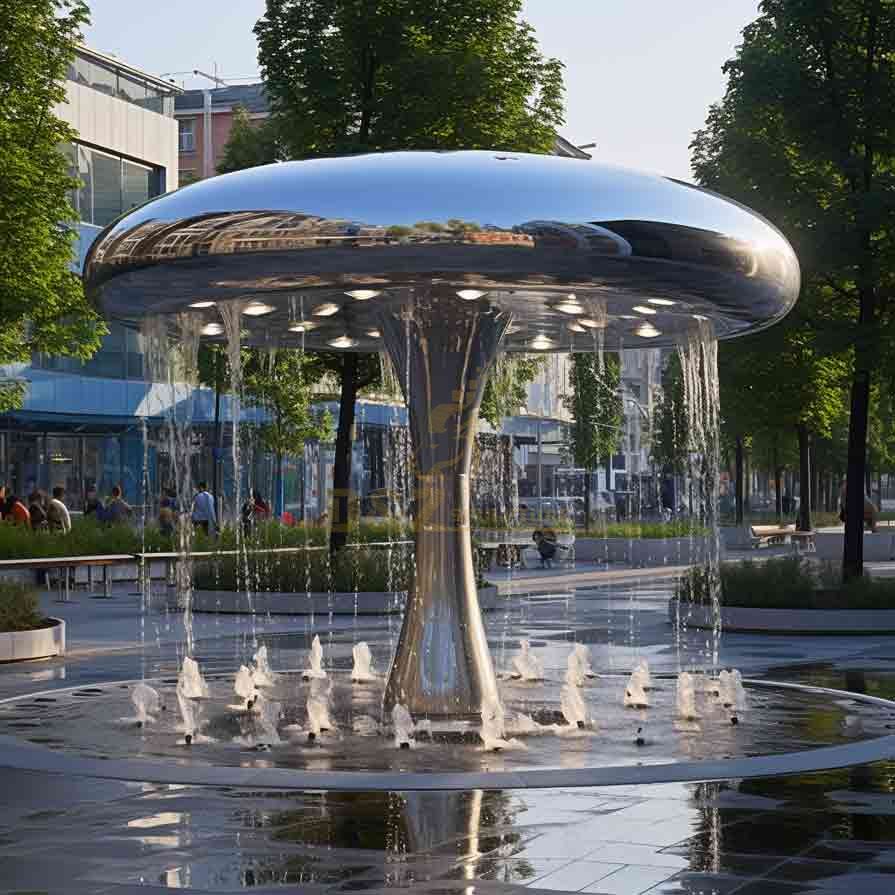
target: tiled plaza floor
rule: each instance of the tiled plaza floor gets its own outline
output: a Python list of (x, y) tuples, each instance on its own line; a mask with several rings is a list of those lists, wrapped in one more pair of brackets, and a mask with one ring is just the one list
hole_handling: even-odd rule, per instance
[[(0, 893), (146, 893), (176, 888), (206, 892), (260, 891), (371, 892), (401, 888), (430, 893), (579, 892), (606, 893), (784, 895), (799, 893), (870, 895), (895, 892), (895, 761), (803, 777), (710, 784), (612, 787), (597, 789), (454, 793), (304, 794), (114, 782), (4, 770), (0, 758)], [(579, 580), (579, 590), (511, 599), (505, 611), (488, 615), (489, 638), (499, 666), (522, 636), (530, 636), (549, 673), (561, 674), (570, 639), (589, 643), (595, 667), (620, 670), (647, 655), (653, 669), (670, 671), (705, 650), (705, 634), (693, 632), (676, 645), (667, 619), (668, 582), (648, 576), (601, 586)], [(140, 620), (138, 600), (122, 589), (111, 602), (79, 597), (76, 605), (46, 605), (68, 618), (72, 653), (64, 659), (0, 668), (0, 697), (60, 686), (171, 673), (176, 667), (183, 633), (181, 617), (154, 613)], [(730, 635), (723, 639), (722, 661), (754, 676), (817, 682), (860, 691), (889, 692), (895, 671), (895, 637), (801, 637)], [(313, 633), (308, 618), (256, 619), (254, 627), (241, 618), (196, 617), (197, 648), (209, 670), (232, 670), (251, 650), (255, 634), (269, 644), (274, 665), (279, 638), (304, 642)], [(398, 632), (396, 619), (317, 618), (314, 625), (332, 654), (344, 652), (359, 638), (384, 653)]]

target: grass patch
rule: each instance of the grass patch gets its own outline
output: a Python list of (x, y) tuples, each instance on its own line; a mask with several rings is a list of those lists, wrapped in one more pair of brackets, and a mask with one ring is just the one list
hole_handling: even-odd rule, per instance
[[(723, 563), (720, 568), (720, 597), (722, 606), (731, 607), (787, 609), (895, 609), (895, 580), (864, 577), (843, 582), (838, 567), (830, 563), (818, 564), (796, 557), (781, 557), (762, 562), (747, 560), (735, 563)], [(707, 605), (710, 601), (712, 572), (706, 567), (697, 565), (681, 578), (676, 587), (675, 596), (680, 601)]]
[(26, 584), (0, 580), (0, 632), (8, 632), (27, 631), (46, 626), (46, 620), (39, 610), (38, 597), (36, 589)]

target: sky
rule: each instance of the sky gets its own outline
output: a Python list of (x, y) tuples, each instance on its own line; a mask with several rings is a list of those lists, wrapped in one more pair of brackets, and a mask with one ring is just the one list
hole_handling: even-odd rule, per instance
[[(703, 124), (709, 105), (724, 95), (723, 63), (733, 55), (743, 27), (757, 15), (757, 0), (524, 0), (524, 18), (535, 27), (544, 53), (565, 62), (566, 122), (560, 133), (575, 144), (598, 143), (591, 151), (598, 160), (691, 180), (688, 146), (694, 131)], [(230, 79), (257, 79), (258, 71), (253, 26), (264, 10), (264, 0), (154, 0), (150, 3), (133, 0), (92, 0), (92, 24), (86, 32), (86, 42), (95, 49), (118, 55), (122, 60), (157, 75), (186, 72), (198, 69)], [(188, 87), (206, 86), (209, 82), (188, 75), (172, 74), (172, 78)]]

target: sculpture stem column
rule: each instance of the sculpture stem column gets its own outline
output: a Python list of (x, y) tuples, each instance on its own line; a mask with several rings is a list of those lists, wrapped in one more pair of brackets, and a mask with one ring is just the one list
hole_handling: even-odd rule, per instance
[(385, 691), (385, 710), (400, 702), (416, 717), (478, 719), (483, 703), (497, 698), (497, 686), (478, 601), (470, 532), (470, 468), (478, 415), (488, 371), (511, 318), (484, 300), (465, 302), (453, 292), (433, 291), (415, 295), (402, 314), (385, 311), (382, 320), (384, 338), (408, 405), (415, 478), (416, 564), (396, 653)]

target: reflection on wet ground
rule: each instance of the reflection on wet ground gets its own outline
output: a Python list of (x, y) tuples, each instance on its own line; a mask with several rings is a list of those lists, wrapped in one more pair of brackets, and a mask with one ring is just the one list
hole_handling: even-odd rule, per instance
[(6, 891), (119, 892), (157, 886), (218, 892), (296, 888), (306, 892), (364, 892), (407, 887), (432, 892), (502, 892), (513, 888), (610, 893), (781, 895), (785, 893), (891, 893), (895, 874), (895, 764), (888, 763), (806, 777), (707, 785), (669, 785), (558, 791), (434, 793), (298, 794), (112, 783), (92, 780), (58, 781), (43, 775), (0, 773), (6, 804), (0, 835), (0, 878)]
[[(788, 895), (798, 893), (872, 895), (895, 892), (895, 761), (808, 776), (702, 785), (629, 786), (549, 791), (354, 794), (261, 792), (219, 788), (122, 783), (0, 769), (0, 891), (116, 895), (178, 888), (206, 892), (260, 891), (369, 892), (406, 888), (429, 893), (502, 893), (519, 890), (666, 895)], [(549, 672), (560, 676), (570, 640), (590, 641), (595, 666), (622, 670), (636, 655), (648, 656), (655, 670), (668, 672), (702, 653), (705, 635), (683, 633), (678, 649), (664, 615), (667, 591), (646, 585), (636, 589), (588, 592), (522, 601), (488, 622), (497, 664), (503, 668), (521, 636), (531, 635)], [(724, 639), (722, 660), (751, 674), (890, 697), (895, 693), (895, 638), (792, 638), (736, 635)], [(177, 646), (158, 638), (151, 648), (0, 670), (0, 695), (138, 677), (171, 675), (178, 661)], [(381, 661), (394, 637), (388, 622), (337, 620), (321, 625), (328, 662), (342, 668), (353, 641), (367, 639)], [(207, 632), (200, 648), (208, 672), (229, 672), (253, 650), (252, 636), (217, 638)], [(275, 665), (278, 653), (307, 648), (309, 631), (297, 625), (297, 634), (265, 637)], [(806, 737), (826, 736), (827, 713), (804, 712), (797, 721)]]

